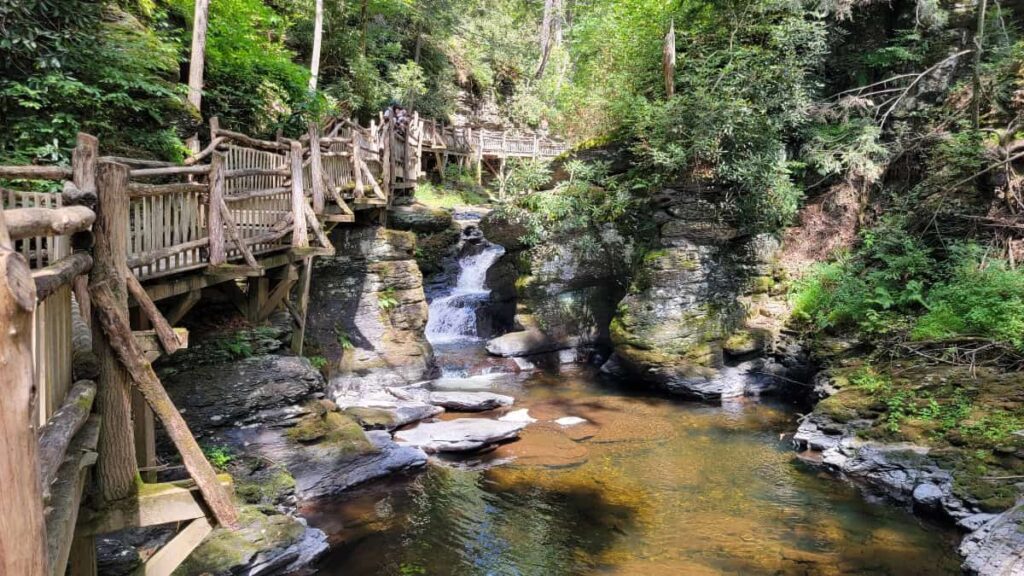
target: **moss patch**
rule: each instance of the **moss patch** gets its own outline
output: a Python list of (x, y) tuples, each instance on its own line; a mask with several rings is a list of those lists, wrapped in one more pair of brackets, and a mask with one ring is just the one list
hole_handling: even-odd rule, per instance
[(987, 510), (1001, 510), (1013, 504), (1019, 494), (1015, 484), (1024, 473), (1024, 437), (1017, 433), (1024, 428), (1024, 375), (980, 367), (973, 372), (966, 366), (928, 366), (906, 360), (885, 368), (867, 365), (833, 372), (833, 379), (840, 389), (837, 393), (819, 403), (814, 410), (839, 422), (862, 419), (872, 423), (860, 435), (869, 439), (887, 442), (910, 442), (932, 448), (932, 455), (943, 466), (953, 472), (957, 494), (966, 500), (976, 502)]
[(370, 429), (383, 429), (391, 427), (396, 423), (392, 412), (381, 409), (366, 407), (351, 407), (343, 410), (342, 413), (356, 420), (363, 428)]
[(239, 510), (241, 528), (237, 532), (218, 528), (174, 571), (174, 575), (211, 574), (231, 573), (232, 569), (246, 565), (254, 555), (262, 551), (286, 547), (296, 542), (305, 531), (305, 527), (296, 520), (288, 516), (272, 512), (268, 514), (258, 507), (249, 505), (240, 505)]
[(331, 410), (325, 410), (319, 413), (315, 411), (286, 432), (287, 436), (293, 440), (305, 444), (326, 444), (345, 454), (355, 454), (371, 452), (375, 449), (367, 438), (360, 423), (352, 416)]
[(281, 500), (295, 489), (295, 479), (284, 468), (276, 468), (261, 474), (255, 475), (251, 481), (241, 480), (236, 480), (235, 491), (237, 496), (248, 504), (271, 505)]

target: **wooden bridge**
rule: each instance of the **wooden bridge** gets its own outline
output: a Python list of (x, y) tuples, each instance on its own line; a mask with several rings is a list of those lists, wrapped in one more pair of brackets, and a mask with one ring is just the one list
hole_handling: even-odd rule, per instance
[[(70, 166), (0, 166), (0, 179), (29, 183), (26, 190), (0, 190), (0, 326), (0, 377), (5, 393), (0, 401), (0, 574), (95, 575), (95, 536), (120, 529), (174, 523), (181, 527), (176, 536), (145, 562), (140, 574), (169, 575), (217, 524), (233, 527), (237, 516), (230, 499), (230, 478), (216, 476), (149, 363), (188, 345), (187, 330), (172, 327), (201, 299), (204, 289), (221, 290), (251, 321), (260, 322), (279, 309), (287, 310), (294, 324), (292, 349), (302, 352), (313, 257), (335, 253), (327, 235), (333, 227), (355, 222), (382, 223), (394, 196), (411, 193), (423, 172), (423, 157), (434, 154), (441, 171), (450, 156), (480, 166), (490, 158), (556, 156), (566, 146), (536, 136), (516, 137), (428, 123), (416, 118), (402, 128), (382, 119), (365, 128), (347, 119), (334, 119), (297, 139), (263, 140), (222, 128), (216, 118), (210, 120), (208, 145), (181, 164), (100, 155), (100, 142), (81, 133)], [(158, 419), (182, 457), (191, 481), (155, 485), (155, 425)], [(56, 183), (62, 193), (35, 192), (46, 182)]]

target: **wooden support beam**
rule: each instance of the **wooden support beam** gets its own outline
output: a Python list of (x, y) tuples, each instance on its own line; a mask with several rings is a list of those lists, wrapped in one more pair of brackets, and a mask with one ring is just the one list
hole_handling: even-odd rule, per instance
[(317, 216), (307, 204), (303, 203), (303, 211), (308, 225), (312, 230), (320, 246), (330, 251), (329, 255), (333, 255), (334, 251), (334, 247), (325, 233)]
[(306, 319), (308, 305), (312, 271), (312, 267), (313, 257), (308, 257), (303, 260), (301, 272), (297, 287), (297, 302), (293, 314), (297, 315), (299, 319), (298, 324), (292, 333), (291, 348), (296, 354), (301, 355), (303, 350)]
[(301, 145), (297, 142), (293, 141), (291, 145), (291, 159), (292, 185), (291, 211), (293, 219), (292, 247), (305, 247), (309, 245), (307, 226), (304, 209), (306, 201), (303, 189), (303, 177)]
[[(148, 361), (152, 362), (164, 354), (164, 349), (159, 338), (154, 330), (149, 329), (147, 330), (134, 330), (132, 333), (137, 344), (145, 357)], [(189, 330), (182, 327), (172, 328), (175, 336), (179, 343), (180, 348), (188, 348)]]
[(282, 300), (287, 298), (291, 290), (298, 278), (298, 272), (293, 264), (285, 268), (287, 269), (287, 275), (279, 281), (272, 292), (265, 299), (262, 305), (256, 315), (257, 321), (262, 321), (269, 317), (281, 304)]
[(167, 320), (172, 326), (180, 322), (185, 316), (201, 299), (202, 294), (201, 290), (191, 290), (184, 295), (171, 309), (166, 316)]
[[(203, 498), (196, 485), (190, 480), (150, 485), (136, 497), (99, 510), (84, 508), (79, 523), (79, 533), (88, 536), (104, 534), (131, 528), (136, 528), (188, 521), (206, 516), (206, 510)], [(216, 478), (222, 489), (229, 492), (233, 490), (232, 480), (229, 474), (220, 474)]]
[(47, 573), (44, 521), (37, 460), (37, 447), (34, 428), (33, 399), (36, 387), (32, 355), (32, 317), (36, 302), (34, 289), (28, 265), (23, 256), (15, 251), (5, 221), (5, 211), (0, 210), (0, 326), (4, 327), (0, 332), (0, 399), (0, 484), (3, 488), (3, 496), (0, 500), (0, 574), (42, 576)]
[(32, 276), (36, 289), (36, 299), (41, 302), (61, 287), (67, 284), (71, 284), (77, 278), (88, 272), (92, 268), (93, 258), (87, 252), (77, 252), (61, 259), (40, 270), (33, 271)]
[(205, 275), (220, 276), (231, 276), (235, 278), (258, 277), (265, 275), (265, 269), (260, 266), (254, 268), (246, 265), (226, 264), (222, 264), (217, 266), (209, 266), (203, 271)]
[(73, 439), (89, 417), (96, 394), (96, 385), (93, 381), (83, 380), (76, 383), (65, 397), (64, 402), (60, 409), (54, 413), (40, 431), (38, 441), (38, 449), (41, 484), (45, 498), (69, 447)]
[(246, 263), (251, 268), (258, 269), (260, 268), (255, 258), (249, 249), (247, 243), (243, 241), (237, 226), (225, 202), (223, 196), (219, 200), (219, 209), (229, 235), (242, 255)]
[(212, 524), (204, 517), (193, 520), (158, 551), (146, 560), (140, 571), (142, 576), (170, 576), (179, 565), (192, 553), (213, 530)]
[(311, 184), (313, 207), (314, 214), (323, 214), (325, 204), (324, 176), (319, 138), (319, 129), (316, 123), (310, 122), (308, 131), (309, 137), (310, 163)]
[(227, 494), (217, 482), (214, 471), (204, 454), (149, 363), (144, 358), (141, 350), (135, 342), (126, 315), (118, 306), (113, 293), (106, 283), (93, 285), (90, 290), (97, 313), (97, 318), (117, 358), (129, 372), (137, 388), (141, 391), (163, 425), (168, 435), (180, 453), (185, 466), (201, 491), (208, 505), (220, 524), (233, 529), (238, 523), (237, 511)]
[[(132, 395), (132, 404), (134, 432), (136, 463), (140, 470), (140, 476), (143, 482), (149, 483), (156, 482), (157, 478), (156, 472), (142, 470), (156, 466), (156, 430), (154, 413), (148, 405), (140, 392), (136, 388)], [(152, 362), (162, 355), (162, 351), (158, 345), (156, 350), (146, 354), (147, 361)]]
[(165, 352), (169, 355), (183, 347), (179, 341), (172, 327), (150, 298), (134, 274), (130, 272), (126, 275), (127, 289), (153, 327)]
[(251, 278), (247, 279), (246, 302), (246, 316), (249, 321), (253, 323), (258, 323), (262, 321), (260, 313), (264, 305), (267, 301), (269, 289), (269, 278), (265, 277)]
[(96, 217), (95, 212), (86, 206), (69, 206), (58, 208), (18, 208), (5, 210), (5, 215), (10, 236), (14, 240), (34, 237), (57, 236), (67, 235), (87, 229), (91, 226)]
[(226, 159), (224, 154), (215, 152), (211, 158), (210, 186), (209, 201), (207, 209), (207, 214), (209, 241), (209, 263), (212, 267), (226, 263), (226, 254), (224, 242), (224, 234), (222, 218), (223, 213), (220, 209), (223, 200), (225, 184), (224, 176)]
[[(100, 369), (96, 401), (98, 412), (103, 415), (104, 421), (100, 434), (96, 475), (99, 496), (103, 501), (112, 502), (134, 496), (136, 489), (136, 466), (131, 409), (131, 385), (129, 375), (117, 360), (95, 317), (98, 311), (93, 304), (92, 339), (93, 347)], [(98, 285), (103, 285), (111, 300), (108, 304), (127, 317), (128, 297), (125, 277), (129, 274), (127, 263), (129, 221), (128, 204), (128, 189), (129, 171), (125, 165), (102, 161), (98, 163), (97, 179), (98, 201), (94, 231), (96, 238), (93, 269), (90, 275), (90, 296)]]
[(210, 173), (210, 166), (206, 165), (199, 165), (197, 166), (176, 166), (153, 168), (148, 168), (134, 169), (130, 171), (131, 178), (139, 178), (163, 176), (194, 175), (202, 175)]
[(88, 468), (95, 464), (97, 457), (96, 450), (100, 429), (100, 416), (92, 415), (74, 438), (58, 471), (52, 487), (50, 501), (46, 511), (47, 555), (51, 576), (64, 576), (75, 539), (75, 530), (85, 486), (88, 476)]

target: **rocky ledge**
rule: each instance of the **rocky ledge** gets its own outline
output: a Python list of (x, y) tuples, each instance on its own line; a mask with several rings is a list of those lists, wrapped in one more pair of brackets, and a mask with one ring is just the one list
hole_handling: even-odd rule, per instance
[(970, 502), (956, 495), (954, 476), (933, 457), (929, 448), (909, 443), (886, 443), (864, 440), (858, 437), (858, 431), (866, 429), (871, 423), (865, 420), (837, 421), (821, 413), (813, 413), (804, 419), (793, 438), (794, 443), (807, 460), (853, 480), (872, 493), (908, 507), (918, 514), (952, 520), (966, 533), (959, 550), (964, 559), (963, 566), (965, 573), (983, 576), (1016, 576), (1024, 573), (1024, 501), (1001, 513), (989, 513), (975, 502)]

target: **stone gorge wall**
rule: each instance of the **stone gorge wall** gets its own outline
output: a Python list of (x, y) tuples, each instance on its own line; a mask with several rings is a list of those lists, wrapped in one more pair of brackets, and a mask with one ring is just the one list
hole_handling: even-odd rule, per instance
[(332, 239), (338, 249), (336, 257), (317, 258), (311, 287), (307, 340), (320, 348), (322, 354), (330, 363), (329, 393), (369, 386), (378, 387), (409, 384), (429, 376), (434, 367), (432, 350), (424, 335), (428, 308), (423, 289), (423, 278), (415, 259), (416, 237), (411, 233), (376, 226), (338, 228), (333, 232)]
[(682, 185), (665, 189), (653, 199), (652, 212), (659, 231), (655, 247), (645, 255), (627, 295), (622, 299), (610, 329), (615, 354), (603, 368), (606, 372), (633, 377), (675, 393), (708, 400), (749, 392), (748, 384), (763, 388), (769, 384), (761, 379), (769, 370), (761, 359), (751, 363), (744, 360), (766, 350), (773, 334), (745, 328), (752, 294), (768, 292), (774, 284), (773, 259), (779, 243), (770, 235), (746, 235), (730, 216), (722, 191), (694, 185)]

